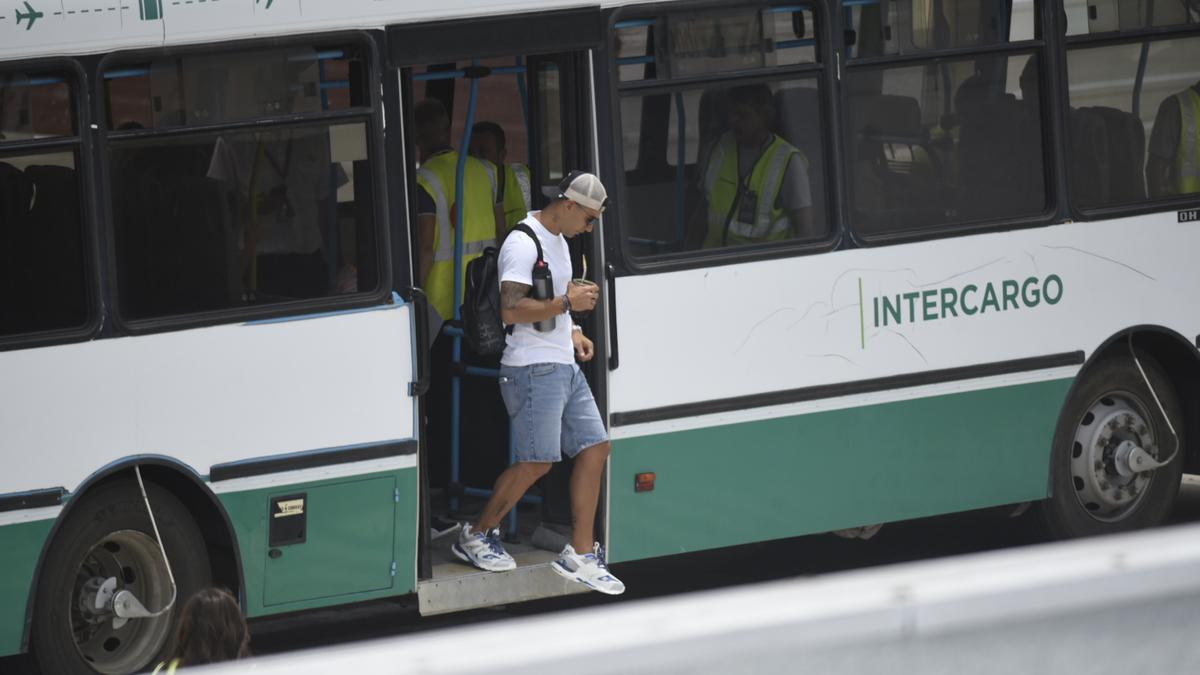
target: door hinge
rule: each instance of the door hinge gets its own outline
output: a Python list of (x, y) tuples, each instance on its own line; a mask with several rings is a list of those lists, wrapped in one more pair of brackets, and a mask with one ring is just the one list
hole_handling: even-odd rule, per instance
[(395, 577), (397, 573), (397, 565), (395, 561), (391, 562), (390, 576)]
[(397, 487), (395, 488), (394, 489), (394, 496), (393, 494), (394, 503), (399, 503), (400, 499), (400, 493), (398, 487)]

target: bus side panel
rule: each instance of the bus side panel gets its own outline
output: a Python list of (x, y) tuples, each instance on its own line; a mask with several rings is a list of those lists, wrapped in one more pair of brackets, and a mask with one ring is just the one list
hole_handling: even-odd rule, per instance
[[(417, 508), (418, 478), (414, 455), (406, 468), (302, 482), (282, 480), (263, 488), (222, 492), (218, 496), (230, 516), (242, 554), (247, 616), (254, 617), (413, 593), (416, 587)], [(302, 498), (305, 523), (302, 542), (270, 546), (271, 522), (277, 519), (278, 510), (272, 511), (272, 498)]]
[[(809, 534), (1044, 498), (1048, 491), (1049, 456), (1058, 413), (1074, 378), (1066, 378), (717, 426), (614, 440), (610, 476), (610, 559), (624, 561)], [(636, 494), (634, 475), (640, 472), (656, 472), (654, 490)]]
[(20, 652), (29, 593), (39, 556), (55, 520), (52, 518), (30, 522), (17, 522), (0, 526), (0, 656), (7, 656)]

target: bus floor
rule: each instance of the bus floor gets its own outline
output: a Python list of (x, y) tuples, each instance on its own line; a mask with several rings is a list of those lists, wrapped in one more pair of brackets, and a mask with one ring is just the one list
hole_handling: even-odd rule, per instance
[[(508, 518), (500, 526), (504, 547), (517, 561), (518, 565), (545, 562), (554, 559), (568, 541), (569, 529), (564, 526), (542, 523), (540, 504), (520, 504), (517, 508), (517, 531), (513, 533), (506, 532)], [(460, 529), (431, 540), (433, 577), (458, 576), (467, 571), (478, 571), (458, 558), (451, 552), (451, 546), (457, 541)], [(447, 508), (438, 508), (435, 500), (434, 516), (446, 521), (473, 523), (487, 500), (482, 497), (467, 496), (462, 499), (457, 512), (452, 514)]]
[[(550, 566), (568, 540), (568, 529), (561, 526), (542, 524), (540, 504), (522, 504), (518, 506), (517, 530), (514, 536), (505, 536), (504, 547), (517, 563), (516, 569), (503, 572), (489, 572), (478, 569), (459, 559), (451, 549), (458, 537), (458, 530), (430, 541), (431, 577), (418, 583), (418, 600), (421, 615), (431, 615), (586, 592), (587, 588), (580, 584), (567, 581), (552, 571)], [(484, 498), (468, 496), (463, 498), (453, 519), (470, 523), (484, 506)], [(449, 517), (438, 505), (435, 499), (434, 514)], [(507, 526), (507, 518), (501, 529)]]

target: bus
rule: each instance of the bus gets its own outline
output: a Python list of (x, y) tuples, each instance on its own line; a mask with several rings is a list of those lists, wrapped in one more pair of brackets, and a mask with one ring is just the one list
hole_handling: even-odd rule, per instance
[(437, 523), (469, 517), (506, 461), (507, 416), (498, 412), (494, 363), (463, 351), (455, 320), (440, 327), (414, 271), (420, 248), (416, 104), (432, 97), (449, 111), (454, 146), (465, 152), (479, 120), (505, 129), (507, 162), (527, 166), (532, 186), (553, 186), (573, 168), (598, 173), (613, 199), (596, 231), (571, 243), (576, 272), (604, 289), (596, 312), (578, 319), (598, 356), (583, 366), (613, 440), (596, 530), (614, 564), (985, 508), (1032, 504), (1030, 517), (1056, 537), (1087, 536), (1153, 526), (1167, 515), (1183, 474), (1200, 466), (1200, 273), (1188, 259), (1199, 247), (1200, 6), (1177, 0), (887, 0), (379, 2), (25, 1), (0, 11), (0, 657), (30, 652), (43, 673), (137, 673), (164, 657), (183, 601), (210, 583), (232, 590), (249, 619), (388, 598), (409, 599), (426, 615), (581, 592), (549, 570), (564, 523), (566, 474), (555, 468), (504, 527), (518, 569), (488, 574), (456, 563)]

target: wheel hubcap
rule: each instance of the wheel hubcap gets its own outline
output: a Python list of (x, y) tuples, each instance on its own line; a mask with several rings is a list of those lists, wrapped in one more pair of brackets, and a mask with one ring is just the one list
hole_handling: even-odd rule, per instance
[(1120, 392), (1102, 397), (1093, 404), (1079, 421), (1074, 439), (1070, 468), (1075, 492), (1081, 506), (1095, 519), (1108, 522), (1119, 521), (1129, 516), (1137, 507), (1152, 481), (1153, 471), (1136, 472), (1130, 467), (1129, 456), (1139, 447), (1156, 459), (1159, 451), (1145, 409), (1138, 400), (1128, 393)]
[[(131, 673), (147, 665), (164, 644), (171, 624), (171, 613), (147, 619), (120, 619), (103, 600), (102, 586), (107, 579), (115, 577), (118, 589), (127, 589), (150, 607), (161, 607), (170, 601), (170, 584), (158, 545), (152, 538), (139, 531), (123, 530), (107, 534), (89, 550), (78, 566), (70, 604), (70, 621), (75, 646), (79, 653), (93, 668), (102, 673)], [(103, 602), (97, 603), (98, 595)]]

